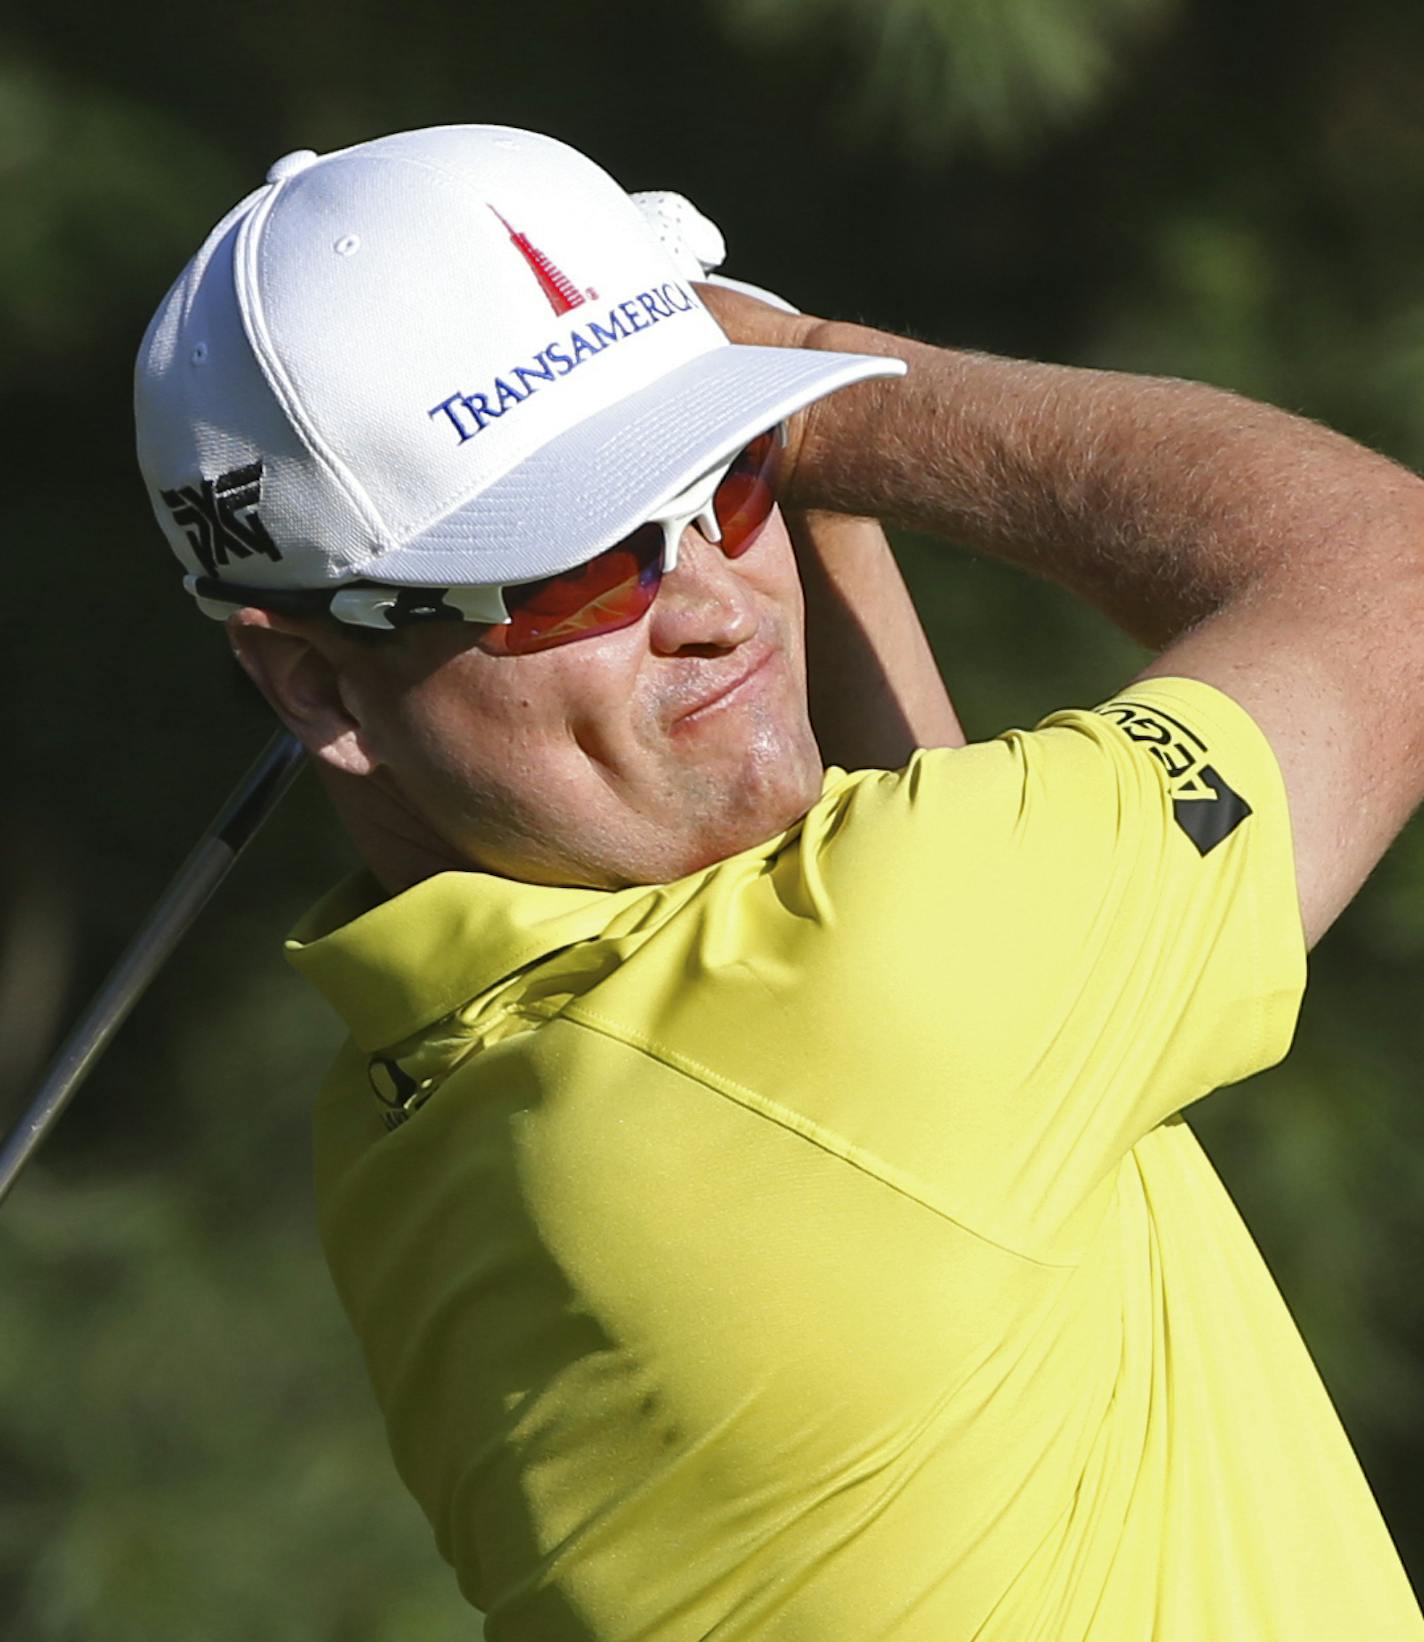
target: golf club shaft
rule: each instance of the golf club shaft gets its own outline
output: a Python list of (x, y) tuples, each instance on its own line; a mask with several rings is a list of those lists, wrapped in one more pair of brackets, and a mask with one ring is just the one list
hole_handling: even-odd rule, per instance
[(0, 1151), (0, 1203), (6, 1195), (133, 1008), (246, 845), (282, 797), (301, 767), (302, 746), (284, 729), (273, 736), (165, 890), (153, 912), (114, 966), (87, 1010), (58, 1050), (29, 1108)]

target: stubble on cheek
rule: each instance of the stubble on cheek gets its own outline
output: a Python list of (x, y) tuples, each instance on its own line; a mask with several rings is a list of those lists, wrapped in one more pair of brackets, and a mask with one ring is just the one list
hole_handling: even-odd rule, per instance
[(797, 822), (820, 794), (822, 762), (807, 717), (802, 694), (784, 659), (777, 663), (781, 675), (753, 698), (719, 710), (713, 719), (683, 734), (663, 732), (666, 811), (680, 829), (688, 859), (700, 866), (761, 843)]

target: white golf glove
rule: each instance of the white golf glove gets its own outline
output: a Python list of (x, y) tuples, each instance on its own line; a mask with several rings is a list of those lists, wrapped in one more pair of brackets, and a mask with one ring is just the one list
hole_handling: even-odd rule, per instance
[(720, 229), (682, 194), (664, 191), (644, 191), (630, 196), (660, 244), (670, 254), (684, 277), (742, 292), (789, 313), (800, 311), (783, 298), (761, 287), (715, 273), (726, 256), (726, 244)]

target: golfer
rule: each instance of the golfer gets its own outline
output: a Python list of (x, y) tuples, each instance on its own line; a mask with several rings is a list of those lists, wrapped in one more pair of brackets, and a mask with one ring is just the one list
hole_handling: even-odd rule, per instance
[[(158, 310), (138, 363), (139, 452), (155, 506), (197, 599), (319, 771), (366, 867), (309, 915), (289, 950), (351, 1030), (316, 1108), (317, 1187), (323, 1244), (366, 1359), (400, 1472), (497, 1642), (1404, 1642), (1424, 1625), (1363, 1474), (1271, 1278), (1181, 1114), (1198, 1097), (1277, 1062), (1289, 1048), (1310, 945), (1346, 905), (1424, 794), (1424, 484), (1315, 424), (1198, 385), (977, 357), (783, 311), (697, 282), (611, 178), (550, 138), (479, 125), (401, 134), (326, 156), (292, 154), (218, 226)], [(1092, 601), (1157, 656), (1108, 700), (966, 748), (874, 519), (892, 520), (1018, 564)]]

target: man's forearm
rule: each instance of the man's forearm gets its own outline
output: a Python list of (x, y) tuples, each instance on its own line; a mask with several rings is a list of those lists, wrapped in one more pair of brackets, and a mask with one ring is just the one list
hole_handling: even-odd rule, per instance
[(1216, 389), (1186, 382), (1013, 361), (940, 349), (849, 324), (816, 322), (803, 345), (896, 355), (910, 362), (907, 378), (861, 385), (820, 403), (806, 421), (790, 502), (877, 515), (1005, 559), (1064, 584), (1102, 609), (1134, 637), (1157, 649), (1261, 583), (1338, 571), (1344, 554), (1416, 550), (1402, 535), (1417, 514), (1392, 502), (1416, 481), (1386, 459), (1308, 421)]
[(787, 517), (805, 596), (809, 704), (813, 726), (826, 761), (850, 768), (900, 768), (918, 747), (957, 747), (965, 739), (921, 624), (881, 527), (873, 520), (835, 514), (792, 512)]

